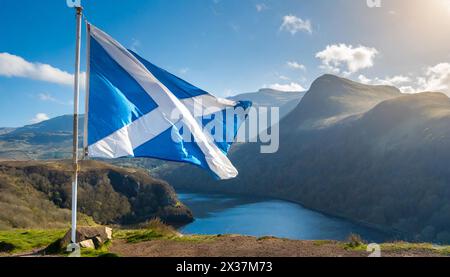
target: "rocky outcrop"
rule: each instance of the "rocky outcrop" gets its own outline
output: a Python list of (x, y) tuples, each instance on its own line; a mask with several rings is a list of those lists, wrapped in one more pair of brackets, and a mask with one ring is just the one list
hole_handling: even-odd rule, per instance
[[(112, 229), (108, 227), (100, 226), (96, 227), (78, 227), (76, 231), (76, 240), (82, 248), (88, 248), (97, 249), (104, 245), (107, 242), (112, 240)], [(59, 239), (59, 249), (65, 249), (71, 242), (71, 228), (60, 241)]]

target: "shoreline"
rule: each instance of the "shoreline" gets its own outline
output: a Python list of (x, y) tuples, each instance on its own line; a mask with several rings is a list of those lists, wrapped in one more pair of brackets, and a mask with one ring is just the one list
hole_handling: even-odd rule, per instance
[[(246, 199), (251, 200), (256, 202), (275, 201), (281, 201), (297, 205), (307, 210), (318, 213), (328, 218), (342, 220), (361, 227), (366, 228), (372, 229), (385, 235), (394, 237), (393, 239), (384, 241), (385, 243), (389, 242), (402, 241), (406, 241), (412, 243), (422, 243), (419, 241), (417, 241), (411, 238), (411, 235), (405, 234), (394, 229), (383, 226), (378, 225), (367, 222), (355, 220), (338, 214), (329, 213), (329, 212), (322, 210), (308, 207), (303, 204), (293, 200), (289, 199), (285, 199), (281, 197), (273, 197), (265, 195), (254, 195), (234, 193), (226, 193), (203, 191), (191, 191), (184, 189), (180, 189), (174, 188), (176, 192), (177, 196), (181, 194), (194, 194), (215, 196), (222, 197), (232, 197), (238, 199)], [(188, 224), (182, 226), (187, 226)], [(195, 214), (194, 217), (195, 220)]]

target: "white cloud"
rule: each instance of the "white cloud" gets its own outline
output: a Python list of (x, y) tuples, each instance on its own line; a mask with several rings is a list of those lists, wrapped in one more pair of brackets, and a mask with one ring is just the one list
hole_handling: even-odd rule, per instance
[(283, 17), (283, 22), (280, 28), (280, 30), (284, 30), (289, 32), (293, 35), (294, 35), (298, 32), (302, 31), (307, 32), (311, 34), (312, 32), (312, 25), (310, 21), (311, 20), (304, 20), (300, 18), (293, 15), (287, 15)]
[(443, 92), (450, 95), (450, 63), (440, 63), (436, 65), (427, 68), (425, 73), (425, 77), (419, 78), (418, 81), (418, 85), (425, 91), (436, 91)]
[(302, 64), (299, 63), (295, 61), (288, 61), (287, 64), (288, 67), (293, 69), (297, 69), (306, 70), (306, 67)]
[(268, 9), (267, 5), (263, 3), (258, 3), (260, 4), (256, 4), (256, 7), (255, 5), (257, 11), (260, 12), (261, 12)]
[(382, 83), (388, 85), (400, 86), (400, 85), (411, 82), (411, 78), (407, 76), (399, 75), (397, 75), (397, 76), (385, 78), (386, 79), (382, 80)]
[(282, 80), (286, 80), (284, 81), (290, 80), (290, 78), (286, 76), (282, 75), (277, 76)]
[(349, 75), (363, 69), (372, 67), (374, 64), (374, 59), (378, 52), (375, 48), (372, 48), (363, 46), (353, 47), (352, 45), (340, 44), (335, 44), (333, 45), (328, 45), (323, 51), (316, 53), (316, 58), (320, 59), (322, 62), (321, 68), (327, 71), (330, 71), (336, 74), (342, 73), (345, 75)]
[(34, 116), (35, 117), (31, 119), (31, 123), (35, 124), (37, 123), (41, 123), (39, 122), (45, 121), (49, 119), (49, 116), (47, 114), (43, 113), (38, 113)]
[(366, 84), (383, 85), (396, 86), (398, 87), (409, 83), (412, 81), (410, 77), (401, 75), (399, 75), (391, 77), (386, 77), (383, 79), (377, 77), (377, 78), (373, 79), (373, 80), (363, 75), (359, 75), (358, 78), (360, 82)]
[(371, 84), (372, 80), (368, 78), (364, 75), (359, 75), (358, 78), (359, 82), (360, 82), (364, 84)]
[(20, 77), (49, 82), (52, 83), (67, 85), (73, 85), (73, 75), (69, 73), (59, 69), (47, 64), (37, 63), (32, 63), (27, 61), (21, 57), (7, 53), (0, 53), (0, 75), (8, 77)]
[(41, 101), (51, 102), (56, 103), (62, 105), (73, 105), (73, 101), (64, 102), (64, 101), (59, 100), (54, 97), (49, 93), (40, 93), (39, 92), (38, 97)]
[(428, 67), (423, 71), (423, 75), (414, 77), (399, 75), (391, 77), (378, 78), (371, 79), (363, 75), (359, 75), (358, 79), (361, 83), (376, 85), (390, 85), (398, 87), (403, 93), (417, 93), (426, 91), (441, 92), (450, 96), (450, 63), (440, 63), (436, 65)]
[(292, 82), (289, 84), (282, 84), (276, 83), (268, 86), (264, 86), (264, 87), (280, 91), (290, 92), (294, 92), (305, 91), (305, 87), (304, 89), (300, 84)]
[(38, 96), (40, 100), (45, 101), (56, 102), (57, 100), (57, 99), (53, 97), (53, 96), (48, 93), (40, 93)]

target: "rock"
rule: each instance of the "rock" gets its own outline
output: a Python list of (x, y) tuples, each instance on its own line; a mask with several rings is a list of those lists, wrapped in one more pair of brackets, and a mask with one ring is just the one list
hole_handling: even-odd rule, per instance
[(0, 241), (0, 253), (5, 252), (11, 252), (15, 249), (15, 245), (6, 242)]
[(105, 228), (105, 232), (107, 236), (108, 241), (109, 240), (112, 240), (112, 228), (106, 227)]
[(92, 239), (92, 240), (95, 246), (96, 249), (97, 247), (97, 249), (101, 247), (104, 243), (104, 242), (101, 237), (98, 236)]
[[(112, 229), (108, 227), (100, 226), (96, 227), (78, 227), (76, 234), (76, 242), (82, 242), (87, 240), (91, 240), (93, 244), (97, 248), (101, 246), (106, 242), (112, 239)], [(71, 243), (71, 231), (70, 229), (60, 241), (59, 244), (60, 249), (65, 249), (67, 245)]]
[(88, 239), (90, 240), (86, 240), (79, 242), (80, 246), (83, 248), (95, 249), (96, 248), (94, 243), (92, 239)]

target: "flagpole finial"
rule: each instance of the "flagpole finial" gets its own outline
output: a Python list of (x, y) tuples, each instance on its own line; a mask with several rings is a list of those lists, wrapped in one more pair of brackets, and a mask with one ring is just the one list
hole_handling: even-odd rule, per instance
[(81, 15), (83, 10), (84, 9), (80, 6), (81, 7), (76, 7), (76, 13), (77, 15)]

